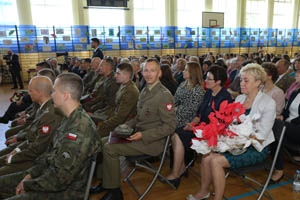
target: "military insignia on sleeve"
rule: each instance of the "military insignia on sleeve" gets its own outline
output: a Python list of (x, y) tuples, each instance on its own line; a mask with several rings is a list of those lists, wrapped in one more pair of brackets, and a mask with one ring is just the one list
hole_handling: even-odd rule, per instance
[(50, 127), (48, 126), (42, 126), (42, 133), (44, 134), (48, 134), (50, 131)]
[(71, 157), (69, 153), (67, 152), (63, 152), (62, 155), (64, 159), (69, 159)]
[(76, 134), (68, 133), (67, 138), (72, 140), (76, 140), (77, 139), (77, 135)]
[(171, 111), (173, 107), (173, 104), (169, 103), (170, 104), (166, 104), (166, 107), (168, 111)]

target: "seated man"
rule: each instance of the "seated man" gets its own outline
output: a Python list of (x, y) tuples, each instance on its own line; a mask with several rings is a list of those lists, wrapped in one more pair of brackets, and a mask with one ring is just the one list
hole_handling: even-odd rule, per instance
[[(0, 118), (0, 123), (2, 123), (6, 124), (10, 121), (15, 119), (16, 118), (16, 114), (23, 111), (27, 108), (32, 104), (32, 101), (29, 95), (27, 94), (26, 94), (17, 102), (15, 102), (11, 103), (4, 115), (1, 117)], [(36, 69), (49, 68), (50, 68), (49, 64), (46, 62), (41, 62), (37, 64), (36, 65)]]
[(103, 59), (99, 67), (99, 73), (104, 76), (97, 83), (91, 95), (89, 96), (91, 97), (89, 101), (83, 104), (84, 108), (89, 112), (92, 113), (99, 109), (103, 109), (107, 106), (114, 106), (115, 99), (116, 93), (119, 88), (119, 84), (117, 84), (115, 79), (113, 69), (114, 71), (114, 63), (112, 59), (110, 58), (106, 58), (104, 59)]
[(289, 76), (288, 70), (290, 65), (289, 61), (288, 61), (284, 59), (280, 59), (276, 64), (276, 68), (277, 66), (279, 76), (275, 83), (275, 85), (284, 91), (284, 93), (285, 93), (292, 83), (296, 81), (295, 80), (293, 77)]
[[(39, 104), (40, 107), (33, 121), (27, 128), (20, 132), (18, 136), (14, 136), (11, 138), (11, 142), (15, 142), (13, 144), (4, 149), (0, 152), (0, 176), (3, 175), (25, 170), (29, 168), (33, 165), (33, 161), (40, 155), (45, 152), (52, 140), (54, 131), (56, 130), (60, 123), (63, 117), (58, 111), (54, 109), (53, 102), (51, 98), (51, 94), (53, 86), (51, 81), (48, 77), (42, 76), (37, 76), (32, 78), (29, 84), (29, 93), (33, 101)], [(23, 141), (20, 143), (19, 141)]]
[(103, 76), (98, 73), (97, 74), (99, 66), (101, 62), (101, 59), (98, 57), (96, 57), (92, 59), (91, 64), (91, 76), (90, 80), (83, 80), (84, 82), (84, 95), (89, 95), (93, 90), (95, 86), (95, 85), (102, 77)]
[(123, 196), (120, 187), (120, 165), (119, 156), (134, 156), (148, 154), (146, 155), (156, 156), (160, 154), (163, 150), (165, 139), (166, 137), (174, 132), (176, 123), (175, 110), (173, 109), (174, 99), (172, 95), (167, 88), (166, 88), (160, 83), (159, 78), (161, 74), (160, 65), (156, 59), (148, 59), (143, 70), (143, 76), (147, 82), (147, 86), (143, 90), (140, 95), (137, 107), (137, 116), (133, 119), (127, 122), (126, 124), (134, 129), (135, 133), (131, 135), (128, 139), (131, 143), (109, 144), (107, 142), (107, 138), (102, 139), (103, 149), (103, 164), (97, 166), (103, 171), (97, 178), (102, 179), (102, 186), (101, 184), (91, 189), (92, 193), (99, 192), (107, 190), (107, 192), (101, 200), (122, 200)]
[(91, 67), (91, 60), (90, 58), (86, 58), (82, 60), (82, 65), (84, 69), (86, 72), (86, 73), (83, 77), (83, 82), (85, 86), (89, 81), (90, 81), (94, 74), (94, 70)]
[(109, 135), (110, 131), (114, 130), (118, 125), (128, 121), (128, 119), (133, 118), (136, 114), (136, 107), (139, 95), (139, 92), (133, 81), (131, 81), (133, 74), (133, 69), (131, 65), (127, 63), (123, 63), (118, 65), (116, 74), (115, 75), (117, 84), (122, 84), (116, 94), (115, 107), (110, 108), (111, 104), (102, 109), (95, 111), (92, 116), (93, 120), (95, 118), (99, 118), (103, 117), (108, 118), (98, 122), (98, 131), (102, 137)]
[(44, 199), (83, 199), (85, 189), (89, 171), (89, 159), (96, 151), (100, 146), (98, 141), (100, 140), (99, 136), (96, 132), (96, 128), (94, 123), (80, 105), (80, 100), (83, 90), (83, 84), (81, 79), (78, 75), (71, 73), (64, 73), (58, 76), (55, 82), (52, 97), (54, 102), (54, 106), (63, 113), (65, 117), (61, 123), (60, 127), (55, 130), (52, 146), (48, 151), (36, 160), (35, 165), (28, 170), (0, 177), (0, 199), (4, 199), (10, 197), (9, 200), (23, 199), (21, 200)]
[[(20, 114), (20, 116), (16, 122), (15, 126), (13, 126), (5, 132), (5, 136), (7, 140), (9, 138), (12, 136), (16, 135), (19, 131), (23, 130), (31, 124), (35, 117), (35, 115), (40, 107), (41, 106), (37, 103), (33, 102), (25, 111)], [(36, 74), (39, 76), (47, 76), (52, 82), (53, 83), (54, 82), (56, 77), (54, 73), (51, 69), (45, 68), (46, 69), (42, 69)]]

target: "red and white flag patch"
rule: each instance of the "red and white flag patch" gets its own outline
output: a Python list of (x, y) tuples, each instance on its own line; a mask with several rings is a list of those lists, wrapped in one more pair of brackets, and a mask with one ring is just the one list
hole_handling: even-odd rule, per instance
[(173, 104), (169, 103), (170, 104), (166, 104), (166, 107), (168, 111), (171, 111), (173, 107)]
[(42, 126), (42, 133), (44, 134), (48, 134), (50, 131), (50, 127), (48, 126)]
[(67, 138), (72, 140), (76, 140), (77, 139), (77, 135), (76, 134), (68, 133)]

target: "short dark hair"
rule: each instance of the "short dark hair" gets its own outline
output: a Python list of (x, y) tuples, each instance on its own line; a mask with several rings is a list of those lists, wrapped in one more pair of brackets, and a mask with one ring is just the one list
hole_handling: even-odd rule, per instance
[(53, 84), (56, 78), (56, 76), (53, 70), (52, 69), (44, 68), (45, 69), (41, 69), (38, 73), (38, 75), (43, 76), (47, 76), (52, 82)]
[(279, 76), (278, 74), (278, 70), (275, 64), (271, 62), (266, 62), (262, 64), (262, 66), (265, 70), (268, 75), (272, 76), (272, 80), (274, 84), (275, 83)]
[(49, 68), (50, 70), (50, 66), (48, 62), (42, 61), (44, 62), (40, 62), (35, 65), (42, 68)]
[(82, 60), (86, 63), (91, 63), (91, 59), (90, 58), (86, 58)]
[(209, 72), (214, 75), (214, 80), (215, 82), (219, 80), (221, 81), (221, 86), (223, 87), (225, 84), (227, 80), (227, 73), (225, 68), (218, 65), (213, 64), (208, 70), (207, 72)]
[(159, 61), (155, 58), (150, 58), (146, 60), (146, 63), (155, 62), (160, 69), (160, 65)]
[(279, 61), (283, 62), (284, 65), (288, 70), (290, 63), (288, 60), (284, 59), (281, 59), (278, 61), (276, 62), (280, 62)]
[(91, 39), (94, 43), (95, 42), (98, 44), (100, 44), (100, 40), (97, 38), (93, 38)]
[(79, 102), (83, 92), (83, 82), (80, 76), (74, 73), (70, 72), (66, 72), (61, 74), (56, 78), (59, 80), (59, 87), (63, 89), (64, 91), (68, 91), (70, 94), (72, 99)]
[(133, 68), (131, 64), (127, 63), (122, 63), (117, 66), (117, 67), (119, 70), (128, 72), (130, 75), (131, 78), (133, 75)]
[(114, 70), (115, 64), (112, 58), (108, 57), (104, 58), (103, 61), (104, 61), (109, 65), (110, 65), (112, 70)]

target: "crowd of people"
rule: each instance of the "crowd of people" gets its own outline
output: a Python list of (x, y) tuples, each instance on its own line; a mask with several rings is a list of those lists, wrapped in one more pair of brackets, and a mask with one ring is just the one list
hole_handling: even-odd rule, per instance
[[(89, 190), (91, 194), (106, 192), (101, 200), (123, 200), (120, 177), (120, 156), (130, 156), (143, 155), (158, 156), (162, 151), (166, 137), (170, 135), (173, 153), (171, 161), (173, 166), (166, 179), (178, 189), (182, 178), (187, 175), (186, 166), (193, 151), (190, 147), (193, 136), (193, 123), (210, 122), (209, 115), (214, 111), (212, 104), (217, 111), (223, 101), (242, 103), (246, 110), (245, 114), (251, 116), (258, 114), (262, 117), (255, 126), (264, 138), (254, 138), (263, 145), (257, 150), (251, 146), (238, 154), (213, 152), (202, 156), (200, 167), (201, 177), (201, 186), (198, 191), (187, 196), (187, 200), (207, 199), (210, 195), (210, 184), (214, 186), (215, 199), (222, 199), (225, 188), (225, 169), (254, 165), (265, 160), (269, 154), (273, 155), (277, 145), (277, 136), (282, 132), (273, 129), (275, 121), (285, 122), (286, 128), (285, 141), (300, 144), (300, 135), (296, 132), (300, 125), (300, 56), (296, 53), (292, 59), (287, 55), (278, 55), (258, 53), (237, 55), (233, 54), (215, 55), (211, 53), (200, 56), (192, 56), (183, 54), (146, 57), (147, 56), (114, 57), (104, 56), (99, 47), (99, 40), (94, 38), (91, 45), (95, 50), (92, 58), (70, 57), (67, 68), (60, 68), (55, 58), (51, 58), (36, 65), (37, 75), (31, 79), (28, 88), (28, 95), (23, 96), (21, 100), (10, 105), (0, 122), (5, 123), (12, 121), (10, 129), (5, 132), (7, 148), (0, 151), (0, 198), (19, 199), (49, 198), (64, 199), (82, 199), (87, 181), (89, 162), (93, 154), (98, 153), (97, 165), (95, 177), (100, 183)], [(109, 139), (113, 131), (122, 125), (133, 129), (132, 134), (127, 138), (128, 142), (112, 144)], [(282, 147), (270, 182), (275, 183), (280, 181), (284, 175), (284, 157)], [(295, 154), (295, 160), (300, 159)]]

